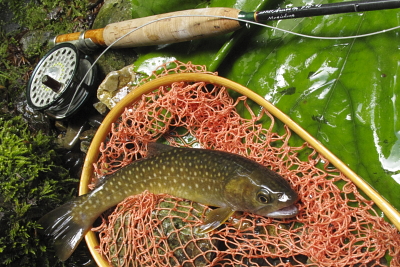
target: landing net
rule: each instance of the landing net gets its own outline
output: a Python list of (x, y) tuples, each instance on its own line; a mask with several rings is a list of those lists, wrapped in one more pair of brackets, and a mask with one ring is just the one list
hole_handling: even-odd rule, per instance
[[(300, 201), (296, 204), (300, 211), (297, 217), (292, 219), (273, 219), (246, 213), (237, 214), (221, 227), (209, 234), (199, 234), (197, 230), (210, 208), (196, 203), (166, 195), (155, 195), (147, 192), (131, 197), (120, 203), (109, 217), (104, 219), (102, 225), (93, 230), (99, 232), (100, 240), (99, 251), (112, 266), (292, 266), (400, 266), (400, 234), (396, 229), (382, 219), (375, 210), (372, 202), (364, 198), (357, 190), (356, 186), (310, 146), (265, 110), (258, 107), (244, 96), (232, 97), (232, 92), (218, 85), (201, 82), (190, 83), (178, 81), (143, 96), (140, 101), (128, 107), (111, 129), (106, 142), (102, 145), (99, 159), (95, 166), (95, 171), (98, 177), (112, 173), (136, 159), (146, 156), (146, 143), (157, 141), (165, 141), (174, 146), (189, 146), (228, 151), (246, 156), (276, 171), (291, 183), (300, 196)], [(163, 66), (152, 75), (158, 77), (172, 73), (193, 72), (207, 73), (204, 67), (174, 62)], [(170, 69), (172, 63), (175, 67)]]

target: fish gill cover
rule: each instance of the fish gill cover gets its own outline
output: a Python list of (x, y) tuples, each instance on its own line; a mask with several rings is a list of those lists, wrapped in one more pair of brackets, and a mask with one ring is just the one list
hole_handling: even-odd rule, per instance
[[(96, 173), (100, 176), (111, 173), (139, 158), (146, 156), (146, 143), (157, 141), (166, 141), (175, 146), (191, 146), (228, 151), (248, 157), (272, 169), (287, 179), (298, 193), (300, 198), (298, 203), (299, 213), (294, 219), (273, 219), (246, 213), (232, 218), (220, 228), (207, 234), (200, 234), (196, 231), (210, 208), (191, 202), (165, 195), (154, 195), (147, 192), (128, 198), (117, 207), (111, 216), (103, 220), (103, 224), (94, 230), (99, 232), (100, 240), (99, 252), (114, 266), (388, 266), (400, 266), (400, 233), (379, 215), (372, 202), (358, 192), (356, 186), (310, 146), (303, 141), (284, 124), (243, 96), (236, 96), (228, 89), (217, 85), (200, 82), (190, 83), (178, 81), (142, 96), (140, 101), (128, 107), (111, 129), (106, 142), (101, 147), (101, 154), (95, 166)], [(176, 72), (207, 72), (203, 67), (175, 62), (176, 67), (172, 70), (163, 65), (161, 76)]]

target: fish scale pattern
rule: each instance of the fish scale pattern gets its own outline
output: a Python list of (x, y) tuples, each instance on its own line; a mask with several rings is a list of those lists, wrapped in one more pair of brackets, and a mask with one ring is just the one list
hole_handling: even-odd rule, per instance
[[(290, 181), (301, 198), (297, 204), (300, 211), (296, 218), (283, 220), (267, 218), (246, 213), (238, 214), (212, 233), (200, 234), (195, 230), (211, 208), (166, 195), (154, 195), (148, 192), (128, 198), (118, 205), (115, 210), (95, 231), (99, 232), (100, 240), (99, 251), (112, 266), (366, 266), (400, 266), (400, 234), (395, 228), (380, 217), (371, 202), (363, 197), (357, 190), (356, 186), (311, 147), (265, 110), (261, 110), (244, 96), (232, 97), (228, 89), (215, 84), (176, 82), (142, 96), (140, 101), (127, 108), (118, 121), (113, 125), (106, 142), (102, 145), (99, 159), (95, 166), (97, 177), (112, 173), (133, 161), (146, 156), (146, 143), (159, 140), (166, 141), (175, 146), (200, 146), (204, 148), (222, 150), (243, 155), (269, 167)], [(206, 72), (205, 67), (173, 61), (176, 66), (173, 70), (163, 65), (154, 77), (183, 72)]]

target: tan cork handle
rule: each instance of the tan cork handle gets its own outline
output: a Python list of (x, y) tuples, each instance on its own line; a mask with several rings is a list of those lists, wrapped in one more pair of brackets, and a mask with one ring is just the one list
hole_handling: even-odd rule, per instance
[(162, 18), (178, 15), (179, 16), (184, 15), (189, 17), (183, 17), (171, 18), (155, 22), (137, 30), (115, 44), (113, 47), (118, 48), (143, 46), (173, 43), (218, 35), (237, 30), (241, 27), (240, 23), (234, 20), (209, 17), (190, 17), (190, 15), (210, 15), (223, 16), (233, 18), (238, 18), (239, 10), (231, 8), (205, 8), (203, 9), (194, 9), (168, 13), (147, 17), (114, 23), (110, 24), (105, 27), (103, 35), (105, 43), (108, 46), (120, 37), (130, 31), (149, 22)]
[[(237, 21), (230, 19), (207, 17), (189, 17), (192, 15), (209, 15), (222, 16), (230, 18), (238, 18), (239, 10), (231, 8), (205, 8), (201, 9), (194, 9), (168, 13), (146, 17), (108, 24), (105, 28), (86, 31), (85, 38), (89, 38), (96, 44), (103, 46), (108, 46), (125, 34), (134, 29), (155, 20), (172, 16), (183, 16), (181, 17), (164, 19), (145, 26), (130, 34), (115, 44), (113, 48), (135, 47), (173, 43), (214, 36), (224, 34), (239, 29), (242, 25)], [(55, 40), (56, 43), (78, 40), (81, 32), (58, 35)]]

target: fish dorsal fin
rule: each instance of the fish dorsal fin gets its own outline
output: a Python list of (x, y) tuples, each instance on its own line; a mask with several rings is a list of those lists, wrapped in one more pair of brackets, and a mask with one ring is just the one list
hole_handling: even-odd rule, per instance
[(171, 146), (159, 143), (153, 142), (147, 144), (148, 152), (147, 156), (153, 156), (166, 152), (170, 151), (176, 148)]
[(235, 211), (231, 209), (233, 208), (227, 207), (222, 207), (211, 211), (208, 213), (203, 224), (199, 227), (200, 229), (199, 233), (206, 233), (211, 231), (217, 228), (221, 225), (232, 216)]

